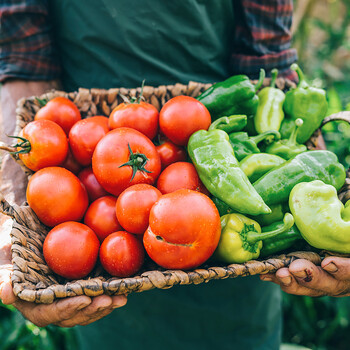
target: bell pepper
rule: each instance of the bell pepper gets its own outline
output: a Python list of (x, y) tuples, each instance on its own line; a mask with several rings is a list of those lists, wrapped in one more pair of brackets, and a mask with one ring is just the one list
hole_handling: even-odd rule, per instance
[(226, 81), (216, 83), (197, 97), (197, 100), (204, 104), (211, 114), (213, 120), (223, 116), (238, 114), (251, 115), (255, 114), (259, 103), (259, 99), (256, 93), (262, 85), (265, 75), (265, 70), (260, 70), (259, 80), (256, 85), (252, 84), (248, 76), (240, 75), (233, 76), (225, 80)]
[(248, 133), (244, 132), (238, 132), (229, 134), (229, 139), (233, 149), (236, 157), (239, 161), (251, 154), (257, 153), (261, 152), (257, 145), (264, 140), (273, 138), (275, 140), (280, 140), (280, 135), (278, 131), (271, 130), (258, 135), (253, 137), (249, 137)]
[(301, 183), (295, 186), (291, 192), (289, 202), (290, 208), (295, 218), (296, 224), (305, 240), (312, 246), (319, 249), (324, 249), (339, 253), (350, 253), (350, 199), (344, 206), (337, 196), (336, 188), (321, 181), (313, 181), (306, 183)]
[(315, 130), (319, 128), (327, 112), (327, 103), (325, 90), (313, 87), (308, 84), (305, 79), (303, 73), (297, 64), (292, 64), (291, 69), (296, 71), (299, 77), (299, 82), (296, 88), (292, 89), (287, 92), (283, 107), (286, 115), (286, 119), (296, 120), (298, 118), (303, 118), (304, 123), (301, 127), (297, 137), (297, 142), (303, 144), (311, 137)]
[(299, 117), (295, 122), (294, 129), (290, 135), (289, 139), (283, 139), (273, 143), (267, 146), (265, 150), (268, 153), (276, 155), (288, 160), (301, 153), (307, 151), (307, 147), (305, 145), (297, 143), (296, 139), (301, 126), (303, 125), (303, 120)]
[(257, 180), (270, 170), (286, 162), (286, 160), (282, 158), (277, 155), (265, 153), (254, 153), (256, 154), (251, 154), (242, 159), (240, 163), (241, 168), (251, 182), (255, 182)]
[(217, 197), (213, 197), (211, 198), (215, 205), (218, 210), (220, 216), (221, 216), (234, 212), (234, 210), (224, 202), (218, 198)]
[(271, 72), (271, 82), (270, 86), (262, 89), (258, 94), (259, 100), (259, 104), (256, 113), (254, 117), (254, 123), (257, 133), (262, 133), (270, 130), (274, 130), (279, 131), (282, 122), (284, 118), (283, 104), (285, 99), (285, 95), (283, 91), (275, 87), (276, 80), (278, 73), (278, 69), (273, 69)]
[(188, 153), (196, 169), (201, 180), (210, 193), (223, 201), (236, 211), (255, 215), (271, 212), (269, 208), (260, 197), (244, 173), (240, 168), (229, 141), (229, 138), (226, 132), (217, 129), (208, 131), (204, 130), (200, 130), (192, 134), (188, 143)]
[(260, 225), (255, 221), (240, 214), (228, 214), (221, 217), (221, 228), (222, 228), (220, 240), (213, 257), (218, 260), (227, 263), (241, 263), (258, 258), (263, 245), (263, 240), (275, 238), (277, 240), (280, 235), (287, 231), (293, 226), (294, 222), (293, 216), (289, 213), (287, 213), (284, 218), (284, 223), (281, 227), (268, 232), (262, 233)]
[(346, 178), (346, 174), (344, 166), (338, 162), (337, 156), (332, 152), (325, 150), (315, 150), (299, 154), (285, 163), (270, 171), (263, 176), (253, 184), (254, 187), (268, 205), (270, 205), (287, 202), (291, 191), (295, 185), (301, 182), (317, 180), (321, 180), (328, 184), (333, 185), (338, 191), (343, 185)]
[(234, 115), (227, 117), (228, 116), (222, 117), (214, 121), (210, 126), (208, 130), (210, 130), (219, 129), (224, 131), (229, 134), (230, 133), (239, 131), (243, 129), (247, 124), (247, 116), (245, 115)]
[[(281, 234), (277, 238), (275, 237), (269, 238), (263, 241), (263, 246), (260, 252), (260, 257), (264, 258), (272, 255), (286, 250), (294, 246), (295, 248), (296, 243), (301, 241), (306, 243), (296, 225), (293, 225), (290, 229), (286, 231)], [(275, 230), (283, 227), (284, 223), (280, 221), (278, 221), (262, 228), (262, 232), (267, 232)]]

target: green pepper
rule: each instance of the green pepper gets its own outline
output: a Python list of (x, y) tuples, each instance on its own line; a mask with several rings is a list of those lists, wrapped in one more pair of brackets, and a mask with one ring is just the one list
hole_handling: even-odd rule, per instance
[(265, 150), (268, 153), (272, 154), (277, 155), (287, 160), (288, 160), (303, 152), (307, 152), (307, 147), (302, 144), (298, 144), (296, 141), (297, 136), (301, 126), (303, 125), (303, 120), (299, 117), (295, 122), (294, 129), (290, 135), (289, 139), (283, 139), (273, 143), (267, 146)]
[(284, 105), (284, 109), (285, 113), (289, 119), (295, 120), (298, 118), (302, 118), (304, 122), (297, 136), (297, 142), (301, 144), (306, 142), (311, 137), (315, 130), (319, 128), (327, 112), (327, 106), (326, 93), (323, 89), (319, 89), (311, 86), (307, 83), (301, 70), (297, 64), (292, 64), (291, 69), (296, 71), (299, 77), (299, 82), (297, 87), (288, 91), (286, 94)]
[[(294, 246), (298, 242), (304, 240), (301, 234), (295, 224), (290, 229), (281, 234), (277, 237), (269, 238), (263, 241), (263, 246), (260, 252), (260, 257), (264, 258), (272, 255), (286, 250)], [(262, 228), (262, 232), (267, 232), (275, 230), (280, 228), (284, 226), (283, 222), (279, 221), (271, 224)]]
[(284, 218), (284, 223), (281, 227), (271, 231), (262, 233), (260, 225), (255, 221), (240, 214), (228, 214), (221, 217), (221, 237), (213, 257), (218, 260), (227, 263), (242, 263), (259, 257), (264, 240), (273, 238), (278, 239), (278, 236), (289, 230), (293, 226), (294, 222), (293, 216), (289, 213), (287, 213)]
[(219, 129), (224, 131), (229, 134), (230, 133), (239, 131), (243, 129), (247, 124), (247, 116), (245, 115), (234, 115), (227, 117), (228, 116), (222, 117), (214, 121), (210, 126), (208, 130), (210, 130)]
[(324, 249), (339, 253), (350, 253), (350, 199), (344, 206), (337, 196), (336, 188), (321, 181), (314, 181), (306, 183), (301, 183), (295, 186), (290, 195), (289, 204), (292, 212), (295, 217), (295, 221), (297, 226), (305, 240), (312, 246), (319, 249)]
[(254, 216), (254, 218), (253, 219), (257, 221), (261, 226), (266, 226), (282, 220), (284, 216), (287, 211), (284, 204), (275, 204), (270, 206), (271, 212), (272, 213), (262, 215)]
[(257, 215), (270, 212), (269, 208), (263, 201), (257, 193), (240, 167), (229, 141), (229, 138), (226, 132), (217, 129), (208, 131), (200, 130), (191, 135), (188, 144), (188, 153), (198, 173), (201, 180), (210, 193), (223, 201), (233, 209), (242, 213), (247, 213), (253, 215)]
[(233, 133), (229, 135), (229, 139), (232, 147), (235, 153), (236, 158), (240, 161), (248, 155), (261, 152), (258, 146), (259, 143), (267, 139), (271, 139), (271, 136), (275, 140), (279, 140), (280, 136), (279, 131), (271, 130), (258, 135), (253, 137), (249, 137), (248, 133), (244, 132), (239, 132)]
[(288, 201), (289, 195), (294, 186), (300, 182), (317, 180), (321, 180), (328, 184), (333, 185), (338, 190), (342, 187), (345, 181), (346, 175), (344, 166), (338, 162), (337, 156), (332, 152), (325, 150), (315, 150), (299, 154), (288, 161), (267, 173), (253, 184), (254, 187), (268, 205), (283, 203)]
[(261, 86), (265, 77), (265, 71), (261, 69), (258, 83), (254, 86), (250, 81), (248, 76), (240, 75), (233, 76), (221, 82), (215, 84), (201, 94), (197, 99), (206, 106), (210, 113), (213, 120), (223, 116), (238, 114), (251, 115), (255, 114), (259, 103), (259, 99), (256, 93)]
[(240, 161), (240, 166), (243, 171), (247, 176), (251, 182), (255, 182), (257, 180), (270, 170), (286, 162), (286, 160), (282, 158), (277, 155), (265, 153), (254, 153), (256, 154), (251, 154), (247, 156)]
[(259, 104), (254, 119), (254, 123), (257, 133), (262, 133), (270, 130), (274, 130), (279, 131), (282, 122), (284, 118), (283, 105), (285, 99), (285, 95), (282, 90), (275, 87), (276, 80), (278, 73), (278, 69), (273, 69), (271, 72), (271, 82), (270, 87), (266, 87), (261, 90), (258, 94), (259, 100)]
[(231, 208), (224, 202), (218, 198), (217, 197), (213, 197), (211, 198), (215, 205), (218, 210), (220, 216), (222, 216), (233, 212), (235, 211)]

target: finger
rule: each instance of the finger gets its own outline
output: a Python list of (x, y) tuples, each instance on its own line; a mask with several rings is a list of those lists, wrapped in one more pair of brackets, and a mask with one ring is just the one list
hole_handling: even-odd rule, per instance
[(322, 261), (321, 266), (322, 268), (330, 274), (336, 279), (338, 280), (349, 281), (350, 279), (350, 259), (348, 258), (334, 257), (327, 257)]
[(314, 290), (318, 291), (324, 295), (328, 295), (333, 296), (343, 295), (348, 293), (350, 284), (343, 281), (336, 280), (335, 278), (325, 271), (320, 267), (315, 265), (311, 262), (307, 260), (302, 259), (298, 259), (290, 264), (289, 269), (290, 272), (297, 281), (301, 285)]
[(116, 296), (112, 296), (112, 307), (113, 309), (122, 307), (126, 305), (127, 301), (127, 297), (124, 295), (118, 295)]
[(17, 299), (13, 292), (13, 290), (11, 282), (9, 280), (1, 283), (0, 290), (0, 300), (1, 300), (3, 304), (7, 305), (14, 304)]
[(108, 308), (107, 308), (102, 311), (100, 311), (89, 316), (84, 316), (78, 315), (75, 317), (71, 319), (64, 321), (63, 321), (58, 324), (57, 325), (61, 327), (65, 327), (68, 328), (73, 327), (77, 325), (84, 326), (90, 324), (99, 320), (111, 313), (114, 309), (110, 307)]

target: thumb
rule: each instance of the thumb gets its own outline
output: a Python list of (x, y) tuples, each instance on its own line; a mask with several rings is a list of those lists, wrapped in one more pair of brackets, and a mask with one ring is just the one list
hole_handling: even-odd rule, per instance
[(12, 284), (11, 284), (10, 280), (6, 280), (8, 281), (4, 281), (0, 286), (0, 299), (4, 305), (14, 304), (17, 299), (13, 292)]

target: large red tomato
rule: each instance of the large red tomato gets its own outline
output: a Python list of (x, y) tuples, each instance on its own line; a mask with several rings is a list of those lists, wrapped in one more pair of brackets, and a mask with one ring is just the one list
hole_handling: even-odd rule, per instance
[(28, 203), (41, 221), (46, 225), (51, 227), (67, 221), (81, 221), (88, 206), (88, 197), (85, 188), (77, 177), (69, 171), (60, 167), (49, 167), (40, 170), (31, 177), (28, 184), (26, 193)]
[(202, 129), (207, 130), (211, 123), (211, 117), (209, 112), (204, 105), (193, 97), (185, 96), (178, 96), (169, 100), (161, 109), (159, 117), (159, 123), (161, 131), (175, 144), (185, 146), (187, 143), (190, 136), (195, 132)]
[(43, 246), (43, 252), (45, 260), (50, 269), (59, 275), (68, 279), (77, 279), (82, 278), (89, 274), (94, 267), (97, 260), (100, 245), (98, 239), (92, 230), (84, 224), (70, 221), (61, 224), (53, 228), (46, 237)]
[(88, 208), (85, 214), (84, 223), (92, 229), (95, 233), (101, 242), (110, 234), (114, 232), (119, 231), (123, 229), (119, 223), (116, 214), (116, 203), (117, 199), (112, 196), (104, 196), (94, 201)]
[(19, 138), (17, 150), (19, 152), (19, 157), (28, 168), (34, 171), (36, 171), (45, 167), (56, 166), (60, 165), (66, 158), (68, 153), (68, 143), (66, 135), (60, 126), (53, 122), (48, 120), (39, 120), (28, 123), (21, 131), (18, 136), (24, 139)]
[(81, 120), (81, 115), (79, 110), (73, 102), (67, 98), (63, 97), (56, 97), (49, 101), (37, 112), (35, 116), (35, 120), (47, 119), (57, 123), (63, 129), (67, 136), (71, 128), (77, 121)]
[(142, 266), (144, 259), (144, 249), (141, 241), (132, 234), (124, 231), (120, 231), (111, 234), (102, 242), (100, 249), (100, 261), (104, 269), (113, 276), (122, 277), (127, 277), (135, 274)]
[(120, 194), (117, 200), (116, 207), (116, 214), (119, 222), (123, 227), (123, 228), (129, 232), (137, 234), (143, 234), (147, 229), (149, 222), (149, 215), (151, 208), (154, 204), (162, 195), (160, 191), (151, 185), (145, 184), (137, 184), (129, 187)]
[(199, 177), (197, 172), (193, 164), (185, 162), (178, 162), (170, 165), (161, 173), (158, 179), (157, 183), (157, 187), (163, 195), (165, 194), (173, 192), (179, 189), (188, 189), (201, 192), (207, 194), (209, 193), (205, 188)]
[(109, 127), (113, 129), (121, 127), (127, 127), (135, 129), (139, 131), (145, 135), (152, 140), (156, 135), (158, 130), (159, 117), (159, 113), (157, 109), (152, 105), (141, 100), (138, 104), (137, 102), (131, 103), (122, 103), (117, 106), (112, 112), (109, 118)]
[(84, 166), (90, 165), (92, 160), (92, 156), (95, 148), (98, 142), (110, 131), (108, 125), (108, 118), (101, 116), (96, 116), (81, 120), (74, 124), (69, 133), (69, 141), (70, 147), (74, 157), (78, 162)]
[(185, 161), (187, 160), (187, 156), (186, 152), (184, 148), (176, 145), (170, 141), (165, 141), (165, 142), (157, 146), (156, 147), (161, 160), (162, 168), (163, 169), (164, 169), (172, 163)]
[(104, 196), (108, 196), (109, 194), (99, 183), (96, 178), (93, 172), (91, 167), (87, 167), (82, 170), (81, 171), (78, 175), (78, 177), (85, 187), (86, 190), (89, 198), (89, 201), (92, 202), (99, 198)]
[(111, 131), (99, 141), (96, 147), (93, 155), (92, 164), (93, 171), (98, 181), (106, 191), (116, 196), (118, 196), (123, 190), (132, 185), (140, 183), (153, 184), (158, 177), (161, 169), (161, 164), (159, 156), (155, 147), (151, 140), (137, 130), (126, 128), (118, 128)]
[(150, 212), (149, 227), (145, 233), (143, 239), (144, 245), (147, 252), (151, 259), (164, 268), (173, 269), (191, 269), (204, 263), (214, 252), (218, 244), (221, 232), (220, 217), (217, 209), (212, 201), (204, 194), (194, 191), (183, 189), (164, 195), (155, 203)]

